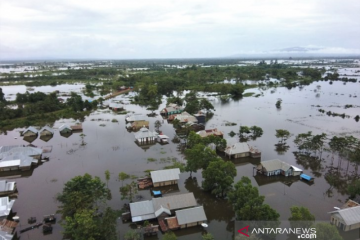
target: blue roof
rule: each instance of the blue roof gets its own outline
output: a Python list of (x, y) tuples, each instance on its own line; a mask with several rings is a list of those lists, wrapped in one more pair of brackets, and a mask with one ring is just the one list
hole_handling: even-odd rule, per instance
[(301, 174), (300, 177), (300, 178), (305, 179), (309, 181), (313, 179), (313, 178), (305, 174)]
[(154, 195), (161, 195), (161, 191), (153, 191), (155, 190), (152, 191)]

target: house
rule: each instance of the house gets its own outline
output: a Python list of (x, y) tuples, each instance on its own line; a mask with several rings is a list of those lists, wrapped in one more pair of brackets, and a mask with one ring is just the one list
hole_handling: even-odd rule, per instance
[(198, 121), (199, 124), (205, 124), (206, 120), (205, 114), (204, 114), (200, 112), (198, 114), (194, 114), (194, 115)]
[(190, 114), (184, 111), (184, 112), (180, 113), (182, 114), (177, 114), (175, 118), (174, 119), (174, 120), (178, 120), (179, 122), (183, 124), (191, 122), (193, 123), (197, 123), (198, 122), (197, 118)]
[(183, 112), (184, 109), (180, 106), (176, 105), (178, 104), (169, 103), (167, 107), (160, 111), (160, 114), (163, 116), (167, 116), (175, 114), (179, 114), (179, 113)]
[(246, 157), (250, 156), (250, 149), (249, 145), (245, 142), (239, 142), (232, 144), (228, 144), (224, 152), (225, 152), (225, 157), (226, 155), (230, 158), (229, 159), (233, 158), (237, 158)]
[(263, 174), (267, 176), (282, 175), (287, 176), (285, 177), (292, 176), (299, 176), (302, 172), (302, 170), (289, 164), (277, 159), (273, 159), (275, 160), (270, 160), (261, 162), (258, 166), (257, 168), (258, 172)]
[(31, 126), (27, 128), (22, 132), (22, 136), (27, 137), (34, 137), (38, 135), (38, 130), (34, 127)]
[(330, 212), (331, 216), (330, 222), (339, 228), (344, 231), (348, 231), (360, 228), (360, 206), (354, 206), (356, 207), (352, 207), (338, 210)]
[(0, 146), (0, 154), (8, 151), (12, 149), (13, 148), (21, 147), (25, 147), (25, 145), (11, 145), (9, 146)]
[(199, 206), (199, 207), (190, 208), (181, 210), (175, 211), (178, 224), (180, 227), (181, 228), (185, 228), (200, 225), (208, 220), (205, 214), (203, 206)]
[(180, 169), (178, 168), (174, 168), (176, 169), (168, 169), (164, 170), (152, 171), (150, 173), (152, 180), (154, 188), (155, 187), (171, 185), (173, 185), (177, 184), (179, 179)]
[(0, 218), (6, 218), (10, 213), (12, 208), (15, 201), (16, 200), (9, 200), (9, 197), (1, 197), (0, 200)]
[(81, 122), (77, 120), (75, 123), (76, 124), (69, 127), (73, 130), (71, 131), (82, 131), (83, 130), (82, 123)]
[(15, 235), (13, 235), (18, 224), (17, 222), (8, 220), (7, 219), (3, 219), (0, 223), (0, 239), (3, 240), (12, 240), (14, 236)]
[(45, 126), (39, 131), (41, 137), (42, 136), (52, 136), (54, 134), (54, 130), (48, 126)]
[(124, 106), (122, 104), (111, 102), (109, 105), (109, 109), (112, 109), (114, 111), (122, 111), (124, 110)]
[(38, 164), (39, 160), (41, 159), (43, 150), (38, 148), (28, 147), (15, 147), (17, 148), (13, 148), (6, 152), (0, 154), (0, 171), (6, 171), (19, 170), (23, 171), (26, 170), (30, 170), (32, 165), (34, 165)]
[(141, 120), (139, 121), (135, 121), (131, 123), (130, 128), (131, 130), (136, 131), (144, 127), (145, 128), (149, 128), (149, 121)]
[(130, 122), (131, 123), (137, 121), (142, 121), (146, 120), (146, 116), (145, 116), (141, 114), (135, 114), (128, 116), (125, 118), (126, 122)]
[[(38, 159), (42, 159), (41, 158), (43, 151), (42, 149), (33, 147), (16, 147), (11, 149), (5, 153), (4, 154), (8, 155), (17, 154), (21, 154), (26, 156), (30, 156), (31, 157), (40, 160)], [(0, 155), (1, 156), (1, 153)], [(1, 160), (1, 157), (0, 158)]]
[(163, 221), (164, 218), (173, 214), (175, 210), (178, 210), (196, 206), (197, 204), (193, 193), (186, 193), (184, 194), (180, 194), (157, 198), (150, 200), (143, 201), (130, 203), (130, 208), (131, 218), (133, 222), (136, 222), (159, 218)]
[(59, 129), (60, 134), (67, 134), (72, 132), (72, 130), (70, 126), (66, 124), (64, 124), (60, 126)]
[(16, 190), (16, 182), (9, 182), (6, 180), (0, 180), (0, 196), (3, 196), (11, 194), (15, 192)]
[(158, 134), (157, 140), (158, 142), (164, 144), (168, 143), (168, 141), (169, 137), (165, 135), (161, 134), (159, 136)]
[(207, 137), (212, 135), (215, 136), (222, 138), (223, 138), (223, 132), (218, 130), (216, 127), (215, 129), (211, 129), (203, 130), (196, 133), (199, 134), (202, 138)]
[(134, 133), (136, 141), (140, 144), (145, 143), (151, 142), (155, 142), (156, 139), (158, 134), (155, 132), (153, 132), (148, 129), (143, 127), (138, 132)]

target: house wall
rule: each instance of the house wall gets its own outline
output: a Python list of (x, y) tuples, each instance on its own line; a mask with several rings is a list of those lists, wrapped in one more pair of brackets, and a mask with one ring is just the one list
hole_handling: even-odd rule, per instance
[(203, 223), (203, 221), (199, 221), (199, 222), (188, 223), (186, 224), (180, 225), (180, 228), (184, 228), (193, 227), (199, 225)]
[(18, 170), (19, 168), (19, 166), (11, 166), (7, 167), (4, 167), (0, 168), (0, 171), (9, 171)]
[(238, 158), (245, 157), (249, 156), (251, 154), (248, 152), (244, 152), (246, 153), (239, 153), (234, 155), (234, 158)]
[(140, 143), (147, 142), (156, 141), (156, 138), (154, 137), (147, 137), (149, 138), (144, 138), (138, 139), (136, 140)]
[(53, 134), (51, 132), (47, 130), (43, 130), (40, 134), (40, 136), (48, 136)]
[(170, 181), (166, 181), (162, 182), (154, 183), (154, 187), (166, 186), (171, 185), (175, 185), (179, 182), (176, 180), (172, 180)]
[(332, 215), (331, 218), (330, 222), (337, 227), (344, 231), (350, 231), (355, 229), (359, 229), (360, 227), (360, 222), (358, 223), (356, 223), (351, 225), (347, 225), (342, 221), (343, 220), (339, 218), (335, 215)]
[(71, 130), (66, 128), (61, 131), (59, 132), (63, 134), (66, 133), (71, 133)]
[(37, 134), (30, 131), (29, 131), (24, 134), (22, 135), (25, 137), (36, 136)]
[(298, 171), (293, 171), (293, 176), (300, 176), (302, 172)]

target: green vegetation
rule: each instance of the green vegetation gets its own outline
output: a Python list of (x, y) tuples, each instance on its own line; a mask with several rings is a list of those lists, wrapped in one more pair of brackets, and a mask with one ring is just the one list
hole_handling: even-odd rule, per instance
[(65, 220), (60, 223), (64, 229), (64, 234), (74, 240), (92, 239), (97, 240), (104, 240), (108, 239), (113, 240), (117, 239), (116, 232), (116, 222), (117, 214), (110, 208), (106, 206), (105, 201), (108, 197), (109, 193), (103, 182), (97, 177), (93, 177), (86, 173), (84, 176), (78, 176), (65, 183), (63, 190), (56, 198), (61, 204), (60, 209), (57, 211), (62, 214), (62, 218)]
[(336, 240), (343, 240), (343, 239), (339, 233), (338, 228), (337, 230), (336, 226), (332, 225), (329, 223), (318, 223), (314, 226), (316, 229), (316, 239)]
[(289, 131), (284, 129), (276, 129), (276, 138), (279, 138), (279, 140), (278, 144), (283, 145), (287, 144), (286, 143), (286, 141), (290, 136), (291, 135)]
[(224, 161), (218, 158), (215, 160), (210, 162), (208, 166), (202, 173), (204, 180), (202, 183), (202, 186), (205, 191), (209, 191), (216, 196), (224, 198), (227, 194), (232, 188), (232, 184), (234, 183), (234, 178), (237, 174), (235, 166), (231, 161)]
[(279, 109), (281, 108), (282, 100), (280, 99), (278, 99), (275, 105), (276, 105), (276, 108)]
[(290, 208), (291, 216), (289, 219), (290, 223), (292, 228), (309, 228), (314, 224), (315, 220), (315, 216), (312, 214), (310, 212), (307, 208), (303, 207), (294, 206)]
[(256, 93), (253, 92), (250, 92), (243, 94), (243, 97), (250, 97)]
[(247, 127), (249, 126), (240, 126), (239, 134), (240, 136), (240, 140), (242, 141), (246, 141), (251, 140), (249, 139), (255, 140), (260, 137), (262, 136), (263, 132), (262, 128), (257, 126)]
[(129, 232), (128, 230), (124, 236), (124, 239), (127, 240), (141, 240), (141, 236), (140, 232), (137, 231), (133, 229), (130, 229)]
[(218, 149), (225, 149), (227, 144), (225, 139), (212, 135), (206, 137), (202, 137), (198, 134), (191, 130), (187, 138), (187, 147), (190, 148), (191, 148), (197, 144), (202, 144), (206, 146), (211, 143), (214, 143)]
[(248, 177), (243, 176), (240, 181), (236, 183), (233, 190), (228, 193), (229, 200), (232, 204), (235, 212), (236, 220), (248, 220), (271, 221), (277, 221), (279, 218), (279, 214), (267, 204), (263, 204), (265, 197), (259, 195), (258, 188), (252, 186), (251, 181)]
[(163, 235), (162, 240), (176, 240), (177, 238), (177, 237), (173, 232), (169, 231), (167, 232)]
[(202, 240), (215, 240), (215, 239), (211, 233), (206, 233), (202, 235)]
[(202, 169), (206, 169), (210, 162), (215, 161), (219, 158), (218, 157), (215, 151), (214, 151), (202, 144), (196, 144), (196, 145), (189, 149), (185, 149), (185, 156), (187, 160), (187, 163), (185, 169), (188, 173), (189, 171), (191, 177), (192, 172), (197, 172), (197, 170)]

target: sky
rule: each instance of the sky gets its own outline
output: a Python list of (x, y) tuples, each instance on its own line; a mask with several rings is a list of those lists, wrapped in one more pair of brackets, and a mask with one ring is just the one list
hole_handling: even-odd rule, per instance
[(117, 1), (101, 0), (63, 0), (59, 1), (47, 0), (0, 0), (0, 60), (20, 59), (128, 59), (151, 58), (201, 58), (224, 57), (283, 53), (285, 51), (294, 52), (298, 51), (316, 54), (360, 54), (360, 0), (249, 0), (245, 1), (235, 0), (171, 0), (161, 1), (137, 0)]

